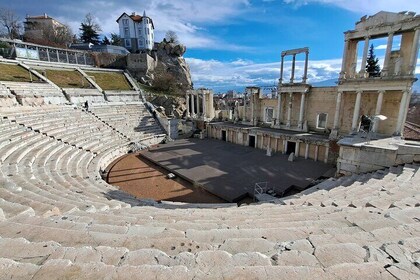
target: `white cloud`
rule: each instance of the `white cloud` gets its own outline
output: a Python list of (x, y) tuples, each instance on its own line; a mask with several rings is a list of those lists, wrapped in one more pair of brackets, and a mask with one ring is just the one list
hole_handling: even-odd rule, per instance
[(283, 0), (284, 3), (288, 4), (292, 4), (298, 6), (305, 5), (311, 3), (317, 3), (336, 6), (356, 13), (362, 13), (373, 14), (378, 12), (382, 10), (392, 12), (409, 11), (413, 11), (415, 12), (420, 11), (420, 2), (413, 0), (373, 0), (369, 1), (363, 0), (354, 0), (350, 1), (346, 0)]
[[(267, 86), (276, 85), (280, 74), (280, 62), (256, 63), (248, 60), (238, 59), (232, 62), (224, 62), (216, 60), (205, 60), (194, 58), (186, 58), (190, 67), (195, 87), (205, 87), (212, 88), (216, 91), (229, 89), (229, 87), (244, 87), (252, 85)], [(309, 82), (313, 83), (325, 80), (336, 78), (341, 68), (341, 59), (310, 61), (308, 72)], [(297, 60), (295, 74), (296, 79), (300, 79), (303, 75), (304, 61)], [(291, 61), (286, 61), (284, 65), (284, 80), (290, 79), (291, 67)]]

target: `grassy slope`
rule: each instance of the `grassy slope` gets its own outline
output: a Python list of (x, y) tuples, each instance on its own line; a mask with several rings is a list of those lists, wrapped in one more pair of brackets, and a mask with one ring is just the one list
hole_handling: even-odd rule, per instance
[(47, 78), (56, 84), (60, 87), (65, 88), (93, 88), (90, 84), (80, 73), (76, 71), (58, 70), (49, 70), (49, 69), (45, 71), (46, 73)]
[(7, 64), (0, 63), (0, 80), (3, 81), (8, 81), (27, 82), (31, 82), (30, 76), (29, 72), (25, 69), (17, 65)]
[(96, 83), (104, 90), (132, 90), (132, 88), (129, 83), (125, 77), (122, 73), (109, 73), (101, 72), (103, 73), (97, 72), (86, 72), (88, 76), (93, 76)]

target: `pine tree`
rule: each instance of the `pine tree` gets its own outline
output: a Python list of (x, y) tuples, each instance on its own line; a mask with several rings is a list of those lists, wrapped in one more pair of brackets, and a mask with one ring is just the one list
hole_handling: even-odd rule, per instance
[(377, 58), (376, 57), (374, 53), (374, 48), (373, 43), (370, 47), (369, 52), (366, 63), (366, 71), (369, 75), (369, 77), (379, 77), (381, 72), (380, 73), (379, 59)]
[(82, 42), (87, 43), (91, 43), (96, 45), (100, 43), (99, 36), (99, 32), (101, 32), (101, 28), (100, 27), (95, 21), (92, 14), (88, 13), (85, 17), (84, 21), (81, 23), (81, 27), (78, 29), (81, 31), (80, 38)]
[(104, 37), (101, 43), (103, 45), (110, 45), (111, 43), (107, 36), (104, 36)]

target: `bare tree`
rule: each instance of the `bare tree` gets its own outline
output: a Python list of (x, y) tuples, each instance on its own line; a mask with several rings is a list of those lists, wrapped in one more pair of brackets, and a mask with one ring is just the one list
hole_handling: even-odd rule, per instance
[(7, 37), (11, 39), (15, 39), (20, 37), (21, 29), (22, 29), (22, 25), (20, 22), (19, 18), (15, 13), (15, 12), (9, 9), (2, 7), (0, 9), (0, 24), (3, 28)]
[(166, 41), (170, 43), (179, 44), (178, 36), (175, 31), (170, 30), (166, 32), (165, 37)]
[(98, 33), (102, 32), (102, 30), (100, 26), (96, 21), (94, 17), (91, 13), (87, 13), (82, 23), (86, 25), (91, 27), (96, 33)]

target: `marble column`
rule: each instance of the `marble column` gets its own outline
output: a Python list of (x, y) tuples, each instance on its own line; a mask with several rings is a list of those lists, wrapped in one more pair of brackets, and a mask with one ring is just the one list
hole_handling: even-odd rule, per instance
[(287, 148), (287, 140), (283, 140), (283, 150), (282, 154), (286, 154)]
[(395, 135), (401, 135), (403, 128), (403, 121), (405, 117), (407, 105), (408, 100), (409, 92), (408, 90), (404, 90), (401, 98), (398, 116), (396, 127), (394, 134)]
[(251, 125), (254, 125), (254, 94), (251, 94), (250, 100), (251, 114)]
[(305, 83), (306, 83), (307, 79), (308, 62), (308, 57), (309, 53), (307, 50), (305, 53), (305, 58), (304, 73), (302, 82)]
[(358, 127), (360, 110), (361, 100), (361, 96), (362, 92), (361, 91), (357, 91), (356, 99), (354, 107), (353, 117), (352, 122), (352, 133), (357, 133)]
[(278, 152), (278, 139), (276, 136), (275, 141), (275, 147), (274, 151), (277, 152)]
[(298, 157), (299, 157), (300, 143), (301, 142), (296, 142), (295, 151), (295, 156)]
[(327, 163), (328, 162), (329, 148), (328, 146), (325, 146), (325, 150), (324, 163)]
[(317, 144), (315, 147), (314, 161), (318, 161), (318, 155), (319, 147)]
[(203, 115), (202, 113), (203, 117), (203, 119), (204, 121), (207, 115), (206, 112), (206, 96), (203, 92), (202, 97), (202, 103)]
[(305, 150), (305, 159), (308, 159), (309, 155), (309, 143), (306, 143)]
[(295, 68), (296, 58), (296, 54), (293, 54), (292, 65), (292, 69), (291, 74), (290, 83), (293, 83), (294, 82)]
[(342, 91), (338, 91), (337, 95), (336, 104), (334, 119), (333, 128), (334, 131), (338, 131), (339, 129), (339, 121), (341, 105), (342, 96), (343, 92)]
[(196, 102), (196, 108), (197, 112), (196, 110), (197, 118), (200, 114), (199, 111), (200, 113), (199, 100), (199, 95), (197, 91)]
[(281, 55), (281, 63), (280, 74), (279, 83), (281, 84), (283, 81), (284, 65), (284, 55)]
[(292, 98), (293, 96), (291, 92), (290, 91), (289, 96), (288, 108), (287, 117), (287, 121), (286, 126), (289, 127), (291, 126), (291, 117), (292, 103), (293, 99)]
[(186, 116), (187, 118), (190, 117), (190, 99), (189, 95), (191, 94), (187, 93), (186, 96)]
[[(377, 103), (376, 104), (375, 115), (379, 115), (381, 112), (382, 105), (383, 101), (383, 97), (384, 91), (382, 90), (380, 91), (378, 91)], [(378, 120), (374, 120), (373, 126), (372, 128), (372, 132), (377, 132), (378, 124), (379, 126)]]
[(305, 95), (307, 95), (303, 92), (302, 91), (301, 98), (300, 109), (299, 114), (299, 118), (298, 127), (299, 129), (303, 129), (303, 121), (304, 115), (305, 99)]
[(194, 100), (195, 98), (194, 94), (191, 94), (191, 116), (193, 117), (195, 114), (195, 104)]
[(282, 113), (281, 110), (282, 105), (281, 102), (282, 99), (281, 94), (282, 93), (278, 92), (278, 96), (277, 109), (277, 125), (280, 126), (281, 122)]
[(387, 76), (388, 74), (388, 66), (390, 58), (392, 48), (393, 36), (394, 35), (393, 32), (390, 32), (388, 35), (387, 46), (385, 54), (385, 56), (383, 68), (381, 74), (382, 72), (382, 76)]
[(410, 75), (414, 75), (416, 67), (418, 54), (419, 46), (419, 37), (420, 29), (416, 27), (414, 35), (413, 42), (410, 59), (409, 72)]
[(368, 53), (369, 45), (369, 36), (367, 36), (365, 37), (364, 46), (363, 55), (362, 59), (361, 68), (359, 72), (360, 76), (360, 77), (364, 77), (364, 75), (366, 72), (366, 66)]
[(347, 39), (345, 39), (344, 49), (343, 52), (343, 56), (342, 65), (339, 78), (341, 79), (345, 78), (345, 74), (347, 61), (348, 54), (346, 53), (348, 52), (349, 40)]

